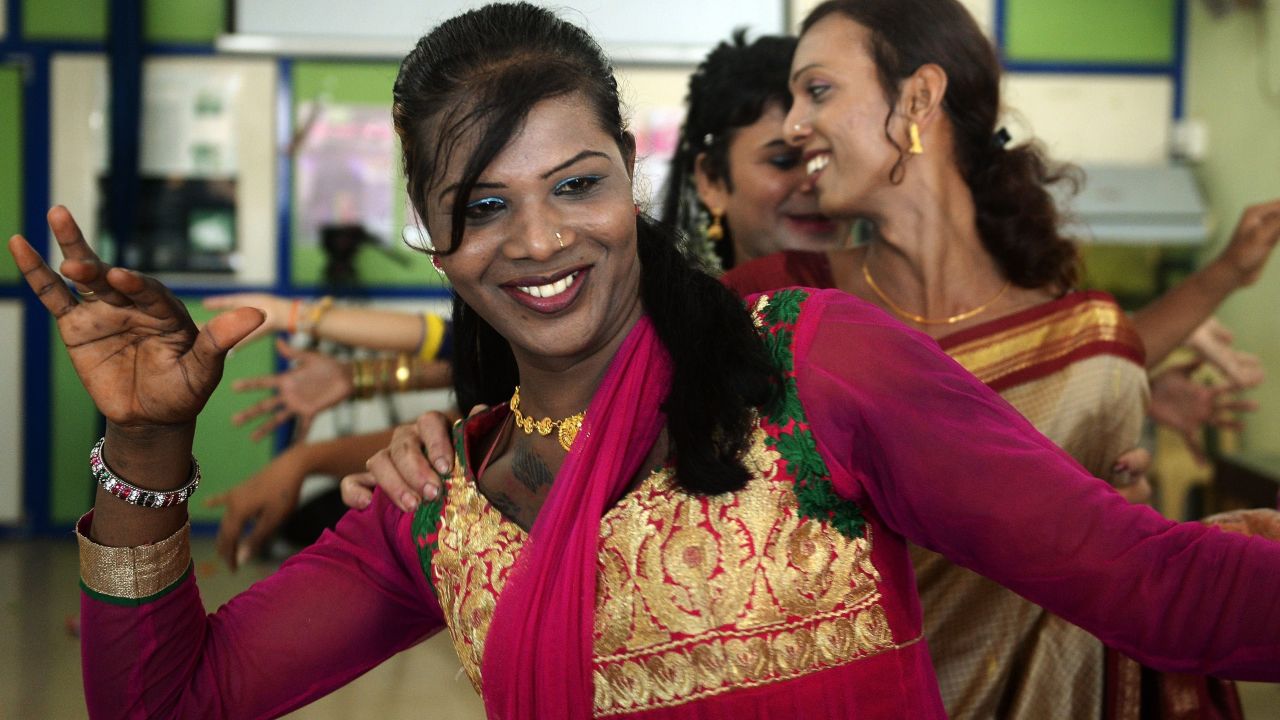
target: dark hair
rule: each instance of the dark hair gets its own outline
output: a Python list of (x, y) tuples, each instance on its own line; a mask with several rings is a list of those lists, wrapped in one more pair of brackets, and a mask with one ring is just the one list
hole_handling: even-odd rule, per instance
[[(788, 87), (789, 66), (798, 40), (792, 37), (763, 36), (747, 44), (745, 29), (737, 29), (731, 41), (718, 44), (698, 67), (690, 78), (686, 100), (687, 110), (665, 189), (661, 218), (693, 238), (702, 232), (707, 210), (698, 198), (694, 184), (695, 163), (700, 153), (706, 153), (705, 168), (712, 179), (722, 179), (732, 191), (728, 149), (737, 129), (755, 123), (771, 103), (789, 110), (792, 100)], [(731, 227), (725, 220), (725, 237), (714, 246), (725, 270), (735, 264)]]
[(1066, 179), (1074, 191), (1080, 182), (1078, 168), (1051, 163), (1038, 143), (1030, 143), (1008, 148), (996, 137), (1000, 98), (1001, 69), (994, 50), (970, 14), (957, 0), (830, 0), (816, 7), (802, 24), (802, 35), (825, 17), (838, 13), (867, 28), (871, 34), (871, 53), (891, 113), (886, 119), (886, 136), (901, 154), (890, 175), (897, 183), (908, 153), (888, 133), (889, 121), (899, 97), (900, 83), (924, 64), (939, 65), (947, 75), (947, 88), (942, 106), (954, 130), (954, 154), (974, 199), (977, 227), (985, 247), (1012, 283), (1028, 288), (1053, 287), (1063, 292), (1075, 286), (1079, 271), (1079, 255), (1074, 243), (1060, 234), (1058, 209), (1047, 187)]
[[(464, 130), (477, 140), (455, 195), (451, 246), (435, 252), (452, 253), (464, 242), (463, 207), (480, 175), (510, 140), (535, 104), (550, 98), (579, 93), (594, 110), (595, 120), (628, 156), (635, 146), (623, 123), (613, 67), (587, 32), (532, 4), (491, 4), (447, 20), (425, 36), (403, 62), (395, 85), (393, 118), (402, 144), (404, 168), (411, 200), (420, 217), (426, 220), (425, 192), (446, 172), (444, 165)], [(677, 248), (677, 235), (643, 215), (636, 217), (642, 302), (673, 362), (672, 386), (663, 407), (678, 483), (690, 492), (715, 493), (741, 488), (749, 476), (740, 459), (749, 438), (754, 408), (769, 403), (781, 382), (741, 303), (728, 288), (696, 268)], [(454, 385), (460, 407), (506, 402), (518, 381), (518, 370), (508, 342), (456, 294), (454, 300)]]

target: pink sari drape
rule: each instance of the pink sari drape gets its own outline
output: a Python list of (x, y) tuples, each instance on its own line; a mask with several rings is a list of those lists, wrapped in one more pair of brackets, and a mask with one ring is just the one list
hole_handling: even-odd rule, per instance
[(485, 706), (489, 717), (504, 720), (531, 720), (535, 718), (585, 719), (591, 717), (593, 704), (592, 656), (599, 529), (601, 518), (624, 492), (650, 450), (666, 420), (660, 408), (670, 386), (671, 362), (647, 317), (640, 318), (613, 359), (587, 411), (583, 428), (569, 453), (544, 504), (497, 606), (487, 639), (482, 667)]

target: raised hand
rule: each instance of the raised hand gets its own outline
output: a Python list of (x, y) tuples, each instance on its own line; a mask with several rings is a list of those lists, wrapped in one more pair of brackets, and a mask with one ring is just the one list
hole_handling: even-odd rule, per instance
[(265, 293), (248, 292), (250, 293), (235, 293), (207, 298), (202, 302), (205, 309), (224, 310), (246, 307), (256, 308), (262, 312), (264, 320), (256, 329), (236, 344), (247, 344), (274, 332), (283, 332), (289, 329), (292, 315), (292, 324), (296, 324), (299, 320), (296, 316), (300, 309), (295, 300), (280, 297)]
[(232, 386), (238, 391), (268, 389), (274, 391), (273, 395), (234, 415), (231, 421), (238, 426), (258, 417), (269, 414), (268, 418), (250, 434), (255, 441), (268, 436), (273, 430), (293, 417), (297, 417), (299, 437), (305, 437), (316, 415), (351, 396), (354, 388), (350, 377), (339, 361), (323, 353), (295, 349), (282, 341), (277, 341), (277, 352), (293, 363), (289, 369), (277, 374), (240, 380)]
[(1269, 202), (1251, 206), (1244, 211), (1227, 246), (1215, 261), (1225, 263), (1237, 274), (1239, 287), (1251, 285), (1258, 279), (1272, 251), (1280, 239), (1280, 198)]
[(217, 316), (200, 332), (183, 306), (160, 282), (137, 273), (105, 264), (89, 247), (70, 213), (60, 205), (49, 211), (48, 221), (65, 258), (60, 267), (61, 274), (75, 283), (78, 298), (22, 236), (13, 236), (8, 247), (26, 281), (55, 319), (75, 370), (97, 406), (110, 423), (123, 428), (191, 425), (221, 378), (225, 353), (262, 323), (262, 313), (247, 307)]

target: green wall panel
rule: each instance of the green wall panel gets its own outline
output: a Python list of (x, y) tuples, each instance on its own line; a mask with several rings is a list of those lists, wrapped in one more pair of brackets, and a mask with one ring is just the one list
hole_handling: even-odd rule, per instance
[(21, 0), (23, 14), (22, 18), (24, 38), (43, 40), (76, 40), (99, 41), (106, 38), (108, 21), (108, 0)]
[[(52, 389), (50, 481), (51, 496), (50, 501), (51, 522), (69, 524), (90, 508), (93, 500), (94, 486), (88, 470), (88, 452), (101, 434), (102, 422), (94, 404), (78, 379), (65, 348), (59, 337), (56, 324), (51, 320)], [(34, 427), (30, 432), (41, 432)]]
[(225, 11), (228, 4), (223, 0), (147, 0), (144, 7), (144, 35), (149, 41), (168, 43), (210, 43), (225, 30)]
[[(0, 194), (0, 240), (7, 242), (9, 236), (22, 232), (23, 182), (22, 151), (23, 143), (22, 112), (22, 76), (19, 68), (0, 65), (0, 188), (6, 188)], [(10, 255), (6, 252), (0, 252), (0, 283), (10, 283), (18, 281), (20, 276)]]
[[(398, 69), (397, 63), (363, 63), (297, 62), (293, 68), (294, 103), (291, 122), (297, 126), (300, 105), (318, 100), (324, 103), (384, 107), (390, 112), (393, 85)], [(361, 282), (367, 286), (424, 287), (440, 287), (443, 283), (426, 256), (408, 250), (396, 237), (391, 242), (392, 256), (367, 248), (362, 249), (356, 259), (356, 271)], [(304, 237), (300, 222), (299, 199), (296, 192), (291, 202), (294, 230), (291, 246), (291, 282), (296, 285), (313, 286), (322, 283), (325, 258), (323, 252), (312, 238)], [(393, 228), (404, 225), (404, 206), (399, 200), (404, 183), (397, 156), (393, 164), (395, 175), (392, 186), (397, 192), (393, 210)]]
[[(272, 458), (273, 442), (270, 437), (258, 442), (250, 440), (250, 427), (233, 427), (230, 420), (232, 415), (266, 396), (266, 392), (236, 392), (230, 387), (235, 380), (269, 374), (275, 371), (273, 342), (266, 337), (238, 350), (227, 360), (221, 384), (201, 414), (196, 435), (194, 451), (201, 464), (204, 477), (197, 500), (190, 505), (190, 514), (194, 520), (214, 520), (221, 516), (221, 509), (204, 508), (204, 500), (235, 486), (266, 465)], [(199, 299), (184, 298), (195, 322), (202, 325), (215, 314), (199, 307)]]
[[(213, 520), (220, 516), (221, 510), (204, 508), (203, 501), (214, 494), (231, 488), (267, 464), (273, 455), (270, 438), (254, 444), (249, 438), (249, 428), (231, 426), (231, 415), (265, 396), (265, 392), (237, 393), (230, 386), (236, 379), (267, 374), (274, 371), (274, 352), (271, 341), (263, 339), (237, 351), (227, 362), (222, 382), (200, 416), (194, 451), (201, 464), (204, 478), (200, 490), (190, 508), (194, 520)], [(54, 327), (53, 331), (53, 423), (51, 520), (56, 523), (71, 523), (91, 506), (93, 487), (87, 468), (88, 450), (101, 434), (101, 420), (90, 398), (79, 381)], [(198, 299), (184, 298), (195, 322), (203, 325), (213, 314), (200, 308)]]
[(1077, 63), (1170, 63), (1173, 59), (1177, 0), (1005, 0), (1004, 31), (1006, 57), (1013, 61)]

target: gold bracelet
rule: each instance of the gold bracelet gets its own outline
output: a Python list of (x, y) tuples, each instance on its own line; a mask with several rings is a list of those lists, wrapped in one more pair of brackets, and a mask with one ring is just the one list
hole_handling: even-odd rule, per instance
[(334, 301), (333, 296), (324, 296), (314, 305), (309, 310), (301, 325), (301, 329), (308, 334), (314, 335), (316, 327), (324, 315), (332, 308)]
[(412, 362), (409, 354), (400, 354), (397, 358), (394, 376), (396, 383), (397, 391), (402, 393), (410, 389), (410, 381), (413, 376)]
[(354, 396), (358, 399), (364, 399), (372, 396), (370, 380), (371, 376), (365, 360), (357, 360), (353, 362), (353, 374)]

